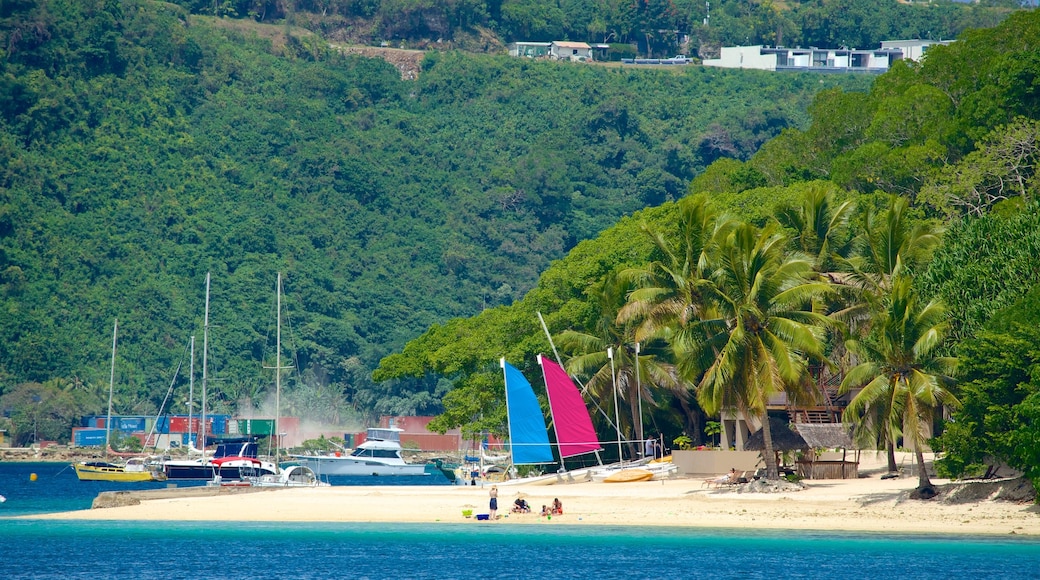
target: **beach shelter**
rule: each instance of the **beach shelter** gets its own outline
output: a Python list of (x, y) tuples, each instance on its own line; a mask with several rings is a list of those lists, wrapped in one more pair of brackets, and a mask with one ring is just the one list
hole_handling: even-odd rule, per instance
[[(788, 421), (775, 417), (768, 417), (774, 452), (777, 456), (777, 464), (781, 466), (780, 455), (784, 452), (807, 450), (809, 446), (799, 433), (792, 429)], [(763, 430), (759, 429), (749, 437), (744, 446), (745, 451), (764, 451), (764, 441)]]
[[(797, 423), (793, 426), (813, 452), (807, 454), (798, 462), (799, 474), (810, 479), (845, 479), (858, 477), (859, 451), (855, 447), (848, 428), (840, 423)], [(840, 458), (836, 456), (836, 452), (826, 452), (820, 451), (840, 449)], [(854, 450), (854, 459), (849, 460), (848, 449)], [(835, 454), (829, 457), (828, 453)]]

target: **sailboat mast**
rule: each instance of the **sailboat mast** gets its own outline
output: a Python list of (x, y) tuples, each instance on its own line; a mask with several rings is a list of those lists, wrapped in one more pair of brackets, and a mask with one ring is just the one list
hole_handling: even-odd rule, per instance
[(115, 319), (113, 332), (112, 353), (110, 373), (110, 385), (106, 423), (105, 446), (105, 456), (107, 457), (109, 450), (113, 399), (114, 383), (114, 374), (116, 351), (116, 347), (118, 324), (118, 319)]
[(189, 390), (188, 409), (189, 449), (194, 446), (190, 440), (192, 420), (193, 408), (194, 371), (194, 360), (195, 338), (193, 334), (190, 338), (190, 350), (189, 373)]
[[(505, 395), (507, 426), (509, 433), (509, 443), (510, 461), (515, 460), (515, 453), (513, 448), (514, 442), (512, 435), (512, 422), (508, 420), (509, 416), (509, 403), (508, 382), (508, 378), (506, 370), (506, 362), (504, 357), (500, 357), (500, 365), (503, 371), (505, 390), (506, 388)], [(481, 453), (481, 472), (483, 477), (483, 453)]]
[(617, 443), (619, 455), (619, 462), (623, 462), (622, 447), (622, 441), (620, 427), (618, 401), (618, 393), (614, 362), (614, 352), (612, 347), (608, 347), (607, 353), (611, 364), (612, 386), (614, 402), (615, 419), (615, 423), (617, 434)]
[(280, 408), (280, 379), (282, 367), (280, 359), (281, 351), (281, 275), (278, 271), (276, 294), (277, 321), (276, 342), (276, 411), (274, 420), (275, 452), (277, 458), (280, 445), (280, 432), (279, 428)]
[(635, 342), (635, 363), (636, 387), (638, 406), (638, 412), (639, 416), (638, 423), (638, 435), (639, 445), (645, 445), (644, 440), (644, 429), (642, 403), (642, 395), (640, 377), (639, 361), (640, 353), (640, 342)]
[(205, 430), (207, 393), (207, 366), (209, 315), (210, 281), (210, 273), (208, 272), (206, 278), (206, 289), (204, 323), (204, 335), (202, 359), (202, 400), (200, 422), (200, 443), (199, 448), (205, 452), (206, 444)]
[(560, 444), (559, 431), (555, 416), (551, 391), (548, 382), (548, 378), (545, 373), (543, 362), (543, 356), (539, 353), (536, 358), (537, 362), (542, 369), (543, 375), (543, 380), (545, 381), (547, 398), (549, 403), (550, 415), (560, 457), (560, 464), (562, 470), (564, 467), (564, 463), (563, 450)]

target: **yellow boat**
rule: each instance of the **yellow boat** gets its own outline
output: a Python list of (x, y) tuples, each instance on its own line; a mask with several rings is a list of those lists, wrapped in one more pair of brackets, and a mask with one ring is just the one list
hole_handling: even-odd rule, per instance
[(602, 480), (605, 483), (622, 483), (643, 481), (647, 481), (653, 478), (654, 474), (648, 470), (640, 469), (624, 469), (608, 476)]
[(121, 466), (105, 462), (79, 462), (72, 465), (80, 481), (103, 481), (126, 482), (159, 481), (165, 480), (165, 475), (161, 472), (148, 469), (142, 459), (140, 462), (128, 461), (127, 465)]

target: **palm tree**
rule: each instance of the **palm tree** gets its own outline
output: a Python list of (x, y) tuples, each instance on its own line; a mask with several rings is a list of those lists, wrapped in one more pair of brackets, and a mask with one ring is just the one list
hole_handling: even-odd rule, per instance
[(855, 208), (853, 201), (836, 202), (835, 195), (836, 186), (823, 182), (812, 182), (807, 185), (799, 204), (795, 206), (781, 208), (776, 216), (780, 223), (793, 231), (792, 244), (801, 251), (812, 258), (814, 269), (818, 272), (829, 272), (833, 259), (832, 254), (841, 249), (842, 243), (845, 237), (849, 220)]
[[(558, 334), (556, 341), (565, 352), (575, 354), (564, 364), (569, 374), (587, 378), (586, 386), (594, 398), (601, 402), (612, 401), (615, 377), (620, 397), (629, 404), (630, 425), (637, 436), (643, 432), (640, 398), (652, 407), (659, 403), (653, 391), (662, 390), (680, 396), (685, 396), (672, 365), (662, 362), (653, 353), (641, 352), (636, 362), (634, 325), (616, 322), (618, 310), (624, 304), (629, 286), (615, 271), (606, 275), (596, 289), (599, 311), (594, 335), (570, 330)], [(608, 349), (613, 349), (614, 356), (613, 367), (607, 353)]]
[(924, 467), (922, 450), (928, 439), (936, 411), (945, 406), (955, 407), (960, 404), (948, 388), (955, 382), (951, 377), (956, 359), (936, 355), (947, 329), (945, 308), (939, 302), (933, 301), (923, 305), (918, 300), (909, 275), (898, 275), (890, 281), (891, 289), (872, 316), (870, 333), (865, 341), (847, 341), (847, 347), (863, 361), (850, 370), (841, 386), (841, 392), (863, 387), (845, 410), (844, 421), (855, 425), (860, 434), (883, 440), (889, 450), (889, 467), (894, 470), (894, 450), (896, 439), (900, 434), (912, 441), (920, 468), (918, 494), (922, 497), (932, 497), (935, 493)]
[[(881, 316), (892, 297), (893, 281), (905, 276), (916, 267), (925, 263), (939, 242), (940, 229), (925, 222), (912, 224), (908, 215), (909, 206), (905, 198), (892, 195), (888, 209), (879, 214), (867, 208), (864, 221), (864, 231), (854, 241), (853, 255), (847, 259), (838, 258), (847, 274), (834, 278), (837, 285), (847, 291), (842, 293), (848, 304), (846, 308), (833, 314), (835, 318), (846, 322), (854, 336), (863, 336)], [(885, 445), (889, 472), (897, 470), (893, 442), (899, 437), (900, 427), (889, 423), (883, 409), (875, 406), (857, 417), (855, 428), (861, 440), (873, 439), (877, 445)]]
[[(656, 246), (660, 258), (640, 268), (632, 268), (621, 272), (622, 279), (636, 286), (628, 295), (628, 302), (617, 313), (618, 325), (636, 324), (634, 339), (645, 346), (667, 343), (675, 332), (680, 331), (707, 314), (704, 310), (711, 307), (703, 295), (712, 254), (717, 253), (719, 242), (736, 223), (730, 219), (722, 216), (712, 209), (706, 195), (695, 195), (676, 202), (679, 213), (675, 238), (670, 237), (644, 223), (642, 228)], [(657, 381), (653, 383), (672, 391), (685, 414), (686, 432), (700, 435), (703, 412), (690, 406), (685, 386), (678, 382), (670, 383)]]
[(877, 293), (887, 290), (894, 278), (926, 262), (940, 241), (940, 228), (928, 222), (911, 223), (908, 213), (908, 199), (892, 195), (888, 209), (879, 215), (869, 207), (865, 209), (863, 233), (854, 240), (853, 257), (842, 261), (845, 270), (849, 272), (851, 281), (861, 288)]
[(696, 397), (704, 410), (713, 415), (727, 408), (735, 408), (746, 417), (761, 418), (765, 447), (763, 452), (768, 478), (777, 479), (778, 473), (767, 416), (767, 403), (771, 396), (782, 391), (796, 389), (805, 372), (807, 356), (822, 357), (822, 334), (830, 320), (809, 308), (813, 300), (829, 291), (829, 285), (815, 279), (811, 260), (804, 256), (786, 253), (787, 238), (780, 233), (774, 221), (761, 230), (748, 223), (734, 227), (720, 247), (716, 267), (706, 285), (705, 295), (712, 305), (712, 316), (702, 318), (685, 331), (676, 332), (673, 343), (678, 368), (684, 377), (699, 377)]
[(679, 216), (676, 243), (671, 243), (662, 232), (654, 230), (644, 223), (643, 230), (653, 241), (662, 257), (644, 267), (626, 270), (622, 274), (626, 280), (631, 280), (637, 287), (628, 297), (628, 303), (618, 312), (618, 321), (622, 323), (637, 322), (636, 338), (641, 341), (665, 337), (670, 332), (700, 318), (707, 303), (703, 295), (711, 255), (717, 251), (719, 241), (735, 223), (721, 216), (711, 209), (706, 196), (698, 195), (678, 201)]

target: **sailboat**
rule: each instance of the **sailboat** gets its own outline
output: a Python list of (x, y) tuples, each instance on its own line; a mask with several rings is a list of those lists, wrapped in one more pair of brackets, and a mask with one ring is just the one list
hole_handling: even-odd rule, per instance
[[(555, 463), (548, 437), (548, 430), (540, 406), (529, 382), (517, 369), (502, 359), (500, 363), (505, 375), (507, 415), (510, 441), (509, 445), (514, 465)], [(561, 460), (578, 455), (597, 451), (601, 449), (587, 409), (579, 391), (565, 371), (558, 365), (539, 355), (538, 361), (542, 368)], [(547, 485), (590, 478), (589, 468), (569, 472), (562, 469), (553, 474), (502, 481), (498, 485)]]
[[(211, 480), (218, 476), (223, 479), (242, 479), (243, 474), (251, 474), (264, 475), (277, 473), (277, 466), (270, 462), (257, 462), (258, 449), (256, 441), (251, 438), (239, 438), (235, 439), (223, 439), (217, 446), (213, 455), (208, 457), (204, 454), (197, 459), (169, 460), (164, 462), (163, 467), (166, 479)], [(206, 447), (207, 355), (208, 349), (210, 274), (207, 273), (203, 340), (202, 403), (200, 419), (199, 448), (201, 453)]]
[[(78, 462), (72, 465), (79, 481), (102, 481), (125, 482), (158, 481), (165, 479), (165, 475), (142, 458), (131, 458), (122, 465), (118, 465), (104, 461)], [(105, 454), (106, 460), (109, 453), (112, 416), (112, 403), (114, 387), (114, 374), (118, 328), (118, 320), (114, 322), (108, 410), (106, 421)]]

